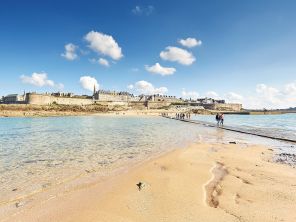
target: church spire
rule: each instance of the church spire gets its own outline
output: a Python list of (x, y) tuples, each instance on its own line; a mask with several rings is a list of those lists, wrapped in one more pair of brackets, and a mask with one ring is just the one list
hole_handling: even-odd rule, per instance
[(97, 93), (96, 92), (96, 87), (94, 83), (94, 89), (93, 94)]

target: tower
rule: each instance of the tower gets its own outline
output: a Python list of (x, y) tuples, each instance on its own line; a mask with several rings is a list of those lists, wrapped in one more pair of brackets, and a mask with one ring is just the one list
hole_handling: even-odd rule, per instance
[(93, 95), (95, 95), (96, 91), (96, 87), (94, 83), (94, 88)]

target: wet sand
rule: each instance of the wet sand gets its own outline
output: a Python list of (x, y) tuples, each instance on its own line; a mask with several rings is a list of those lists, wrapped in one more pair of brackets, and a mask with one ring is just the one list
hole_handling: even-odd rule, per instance
[(19, 207), (13, 216), (0, 216), (0, 221), (39, 221), (45, 222), (49, 221), (62, 222), (118, 221), (122, 222), (129, 221), (179, 221), (226, 221), (296, 221), (296, 184), (295, 180), (296, 170), (289, 166), (271, 162), (273, 152), (266, 147), (251, 145), (247, 147), (236, 144), (213, 144), (199, 143), (184, 149), (179, 149), (152, 160), (148, 161), (115, 176), (79, 187), (71, 192), (61, 192), (58, 196), (53, 196), (46, 201), (29, 207)]

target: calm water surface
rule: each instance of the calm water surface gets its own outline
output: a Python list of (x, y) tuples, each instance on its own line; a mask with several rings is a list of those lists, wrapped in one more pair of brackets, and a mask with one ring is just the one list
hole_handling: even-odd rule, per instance
[[(41, 118), (0, 118), (0, 192), (1, 198), (0, 202), (4, 202), (22, 196), (27, 196), (30, 194), (74, 178), (84, 173), (115, 168), (146, 157), (152, 154), (159, 153), (173, 148), (182, 147), (198, 138), (197, 132), (194, 133), (194, 126), (190, 126), (158, 117), (105, 117), (92, 116), (88, 117), (63, 117)], [(192, 131), (193, 133), (179, 133)]]
[[(271, 136), (290, 139), (296, 141), (296, 114), (295, 113), (291, 114), (271, 115), (225, 115), (224, 125), (237, 128), (244, 130)], [(214, 123), (216, 123), (215, 116), (211, 115), (197, 115), (192, 117), (194, 119)]]

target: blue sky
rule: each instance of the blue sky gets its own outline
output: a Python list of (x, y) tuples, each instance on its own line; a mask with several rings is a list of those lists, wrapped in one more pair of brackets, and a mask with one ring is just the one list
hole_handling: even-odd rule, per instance
[[(175, 1), (57, 1), (20, 1), (11, 0), (1, 2), (0, 13), (0, 25), (1, 29), (0, 42), (0, 96), (12, 93), (20, 93), (24, 90), (42, 92), (59, 90), (81, 94), (90, 94), (89, 86), (95, 78), (101, 89), (128, 90), (136, 94), (144, 92), (159, 92), (180, 97), (199, 97), (208, 96), (225, 99), (231, 102), (243, 102), (245, 107), (260, 108), (264, 107), (273, 108), (296, 106), (296, 2), (287, 0), (281, 1), (264, 0), (244, 1), (231, 0), (201, 1), (193, 0)], [(182, 45), (179, 40), (196, 39), (196, 46), (190, 47), (188, 41)], [(69, 43), (67, 56), (65, 56), (65, 46)], [(87, 40), (86, 35), (92, 32), (94, 35)], [(180, 51), (166, 49), (168, 46)], [(100, 57), (103, 65), (99, 63)]]

